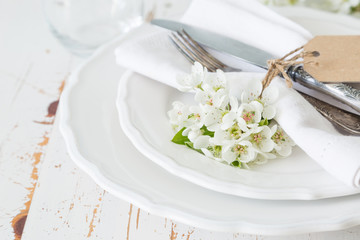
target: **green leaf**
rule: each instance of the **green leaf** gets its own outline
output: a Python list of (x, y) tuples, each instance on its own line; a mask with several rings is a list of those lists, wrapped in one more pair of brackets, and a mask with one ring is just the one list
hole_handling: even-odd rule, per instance
[(232, 166), (241, 168), (241, 163), (238, 161), (236, 160), (231, 163)]
[[(202, 154), (204, 153), (199, 149), (195, 149), (193, 146), (193, 143), (191, 142), (187, 136), (183, 136), (183, 131), (187, 128), (185, 127), (183, 128), (177, 132), (171, 141), (177, 144), (184, 145), (190, 148), (191, 149), (196, 151)], [(208, 131), (208, 129), (204, 125), (201, 129), (203, 133), (203, 135), (207, 135), (212, 137), (214, 136), (214, 132)]]
[(206, 136), (214, 137), (214, 132), (208, 130), (206, 126), (204, 125), (203, 125), (200, 130), (203, 132), (203, 135), (208, 135)]
[(191, 149), (196, 151), (202, 154), (204, 153), (199, 149), (195, 149), (193, 146), (193, 143), (189, 141), (190, 142), (185, 142), (185, 145)]
[(259, 126), (262, 126), (267, 125), (265, 126), (269, 125), (269, 123), (268, 119), (264, 118), (266, 119), (263, 119), (260, 121)]
[(184, 145), (185, 145), (186, 142), (190, 142), (189, 138), (186, 136), (184, 136), (182, 135), (183, 131), (187, 128), (185, 127), (183, 128), (177, 132), (171, 141), (177, 144)]

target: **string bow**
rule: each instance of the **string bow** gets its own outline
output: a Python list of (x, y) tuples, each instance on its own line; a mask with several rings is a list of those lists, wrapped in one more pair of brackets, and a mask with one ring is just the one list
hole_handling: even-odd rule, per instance
[(305, 62), (304, 57), (316, 57), (320, 55), (319, 52), (315, 51), (303, 51), (304, 47), (305, 46), (302, 46), (290, 52), (283, 57), (279, 59), (272, 59), (267, 61), (268, 67), (268, 71), (264, 78), (262, 82), (263, 87), (263, 91), (266, 87), (268, 87), (271, 82), (274, 78), (280, 74), (285, 78), (286, 84), (289, 88), (292, 87), (292, 80), (288, 74), (287, 73), (287, 69), (288, 71), (289, 67), (301, 64), (309, 64), (313, 63), (318, 64), (314, 61), (306, 61)]

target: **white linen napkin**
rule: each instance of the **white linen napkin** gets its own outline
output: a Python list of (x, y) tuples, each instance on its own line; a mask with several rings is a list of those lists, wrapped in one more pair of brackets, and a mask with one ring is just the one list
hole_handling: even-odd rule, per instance
[[(277, 58), (304, 44), (312, 37), (310, 33), (298, 25), (272, 11), (256, 1), (252, 0), (194, 0), (181, 20), (184, 22), (219, 33), (244, 42), (271, 53)], [(335, 177), (347, 184), (356, 187), (360, 187), (360, 137), (344, 136), (337, 132), (331, 124), (325, 119), (305, 100), (294, 89), (288, 89), (280, 78), (273, 80), (272, 85), (278, 87), (280, 92), (277, 104), (277, 113), (276, 120), (296, 143), (300, 147), (313, 159)], [(190, 65), (169, 41), (168, 31), (152, 26), (142, 27), (142, 33), (136, 37), (122, 43), (116, 50), (117, 63), (122, 66), (161, 82), (177, 88), (176, 75), (190, 72)], [(262, 78), (262, 73), (229, 73), (230, 79), (239, 78), (243, 79)], [(243, 83), (238, 81), (231, 83), (234, 90)]]

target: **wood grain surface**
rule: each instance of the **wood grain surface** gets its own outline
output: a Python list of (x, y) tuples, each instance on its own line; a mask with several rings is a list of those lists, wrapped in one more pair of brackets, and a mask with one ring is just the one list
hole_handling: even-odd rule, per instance
[[(41, 2), (33, 0), (4, 1), (0, 1), (0, 151), (0, 240), (17, 239), (31, 240), (38, 239), (84, 239), (161, 240), (166, 239), (175, 240), (217, 240), (222, 239), (265, 240), (276, 239), (305, 240), (360, 239), (360, 227), (335, 232), (317, 233), (283, 237), (271, 237), (238, 233), (222, 233), (203, 230), (148, 213), (131, 204), (113, 196), (101, 188), (74, 164), (67, 153), (63, 139), (59, 132), (57, 108), (60, 96), (69, 75), (83, 60), (69, 54), (50, 33), (41, 11)], [(182, 14), (190, 0), (160, 0), (155, 2), (156, 7), (148, 17), (157, 16), (171, 16)]]

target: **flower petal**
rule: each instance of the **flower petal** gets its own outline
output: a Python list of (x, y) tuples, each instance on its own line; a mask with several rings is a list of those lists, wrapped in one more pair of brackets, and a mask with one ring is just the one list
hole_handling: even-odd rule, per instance
[(274, 118), (276, 114), (276, 109), (275, 107), (271, 105), (267, 105), (266, 107), (265, 105), (262, 115), (263, 117), (269, 120)]
[(193, 148), (194, 147), (196, 149), (207, 148), (209, 145), (210, 136), (199, 136), (194, 142)]
[(191, 130), (191, 128), (188, 128), (184, 129), (184, 131), (182, 133), (183, 136), (188, 136), (188, 135)]
[(270, 139), (264, 139), (263, 141), (262, 139), (260, 146), (260, 150), (264, 152), (269, 152), (273, 150), (275, 146), (275, 143)]
[(246, 106), (249, 107), (249, 111), (252, 107), (253, 109), (253, 110), (261, 112), (263, 111), (263, 106), (260, 102), (256, 101), (251, 101), (249, 105)]
[(229, 101), (231, 107), (231, 111), (232, 111), (236, 112), (238, 108), (238, 101), (236, 97), (230, 96)]
[(222, 130), (217, 129), (214, 134), (214, 137), (210, 139), (210, 142), (215, 145), (223, 145), (224, 143), (225, 138), (226, 136), (226, 132)]
[(210, 131), (214, 132), (218, 130), (219, 130), (221, 125), (218, 123), (217, 123), (207, 126), (207, 129)]
[(244, 132), (247, 132), (249, 130), (247, 126), (246, 121), (242, 118), (238, 116), (237, 120), (239, 128)]
[(191, 142), (197, 141), (196, 140), (201, 134), (201, 130), (199, 129), (195, 130), (191, 130), (188, 134), (187, 136)]
[(227, 113), (227, 114), (223, 116), (222, 120), (221, 129), (224, 130), (228, 129), (229, 128), (233, 125), (235, 120), (236, 120), (237, 114), (234, 112), (231, 112)]
[(246, 103), (248, 103), (258, 98), (262, 90), (262, 85), (261, 81), (257, 80), (253, 81), (252, 80), (248, 86), (247, 85), (247, 90), (242, 93), (241, 98), (241, 102)]
[(214, 109), (214, 110), (207, 113), (204, 118), (204, 123), (207, 127), (208, 126), (212, 125), (216, 123), (220, 123), (222, 115), (221, 117), (221, 113), (222, 114), (220, 110), (216, 109)]
[(204, 154), (206, 156), (213, 159), (214, 157), (212, 153), (206, 148), (201, 148), (201, 150)]
[(283, 145), (285, 146), (281, 146), (281, 148), (277, 149), (276, 150), (278, 154), (284, 157), (288, 157), (292, 152), (292, 147), (289, 145)]
[(233, 153), (230, 149), (227, 151), (223, 151), (222, 154), (222, 158), (229, 164), (233, 162), (234, 160), (235, 162), (236, 156), (234, 152)]
[(205, 104), (208, 99), (208, 94), (206, 92), (199, 90), (197, 92), (196, 90), (195, 96), (194, 98), (196, 102), (203, 104)]
[(269, 87), (265, 88), (265, 90), (263, 91), (261, 100), (267, 105), (268, 104), (272, 104), (277, 100), (279, 93), (278, 89), (273, 86), (270, 85)]

